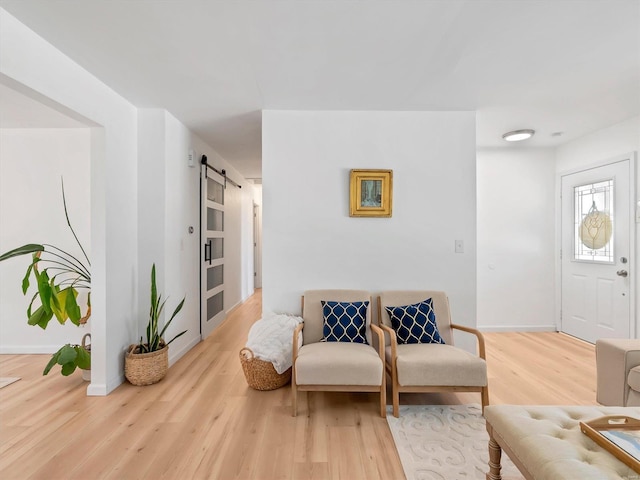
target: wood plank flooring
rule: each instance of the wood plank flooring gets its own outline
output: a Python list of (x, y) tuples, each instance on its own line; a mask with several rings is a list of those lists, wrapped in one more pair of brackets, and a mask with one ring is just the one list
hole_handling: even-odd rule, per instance
[[(173, 480), (194, 479), (278, 479), (313, 480), (318, 479), (381, 480), (404, 479), (403, 471), (386, 421), (378, 415), (377, 394), (355, 393), (299, 393), (299, 417), (291, 417), (289, 387), (265, 393), (248, 389), (237, 357), (252, 323), (259, 318), (261, 310), (261, 290), (230, 314), (225, 324), (171, 367), (165, 380), (153, 386), (140, 387), (124, 384), (106, 397), (86, 397), (86, 385), (79, 372), (67, 378), (53, 373), (43, 378), (41, 372), (49, 357), (41, 355), (0, 355), (0, 376), (19, 376), (23, 379), (0, 390), (0, 478), (4, 480), (123, 479), (156, 478)], [(593, 346), (558, 333), (495, 333), (486, 335), (490, 384), (491, 404), (595, 404), (595, 358)], [(402, 394), (401, 404), (443, 404), (480, 403), (479, 394)]]

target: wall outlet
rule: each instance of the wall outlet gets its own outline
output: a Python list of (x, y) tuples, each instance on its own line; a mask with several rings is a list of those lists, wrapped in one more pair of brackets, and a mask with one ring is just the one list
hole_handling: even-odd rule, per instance
[(464, 244), (463, 240), (455, 240), (455, 253), (464, 253)]

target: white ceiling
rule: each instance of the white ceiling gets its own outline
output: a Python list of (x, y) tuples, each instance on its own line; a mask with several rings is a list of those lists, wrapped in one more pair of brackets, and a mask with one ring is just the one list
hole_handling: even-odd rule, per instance
[[(340, 110), (477, 110), (477, 146), (502, 146), (501, 134), (511, 129), (534, 128), (538, 132), (526, 147), (554, 146), (640, 114), (640, 0), (458, 0), (337, 1), (272, 0), (252, 1), (154, 0), (0, 0), (0, 5), (137, 106), (166, 108), (238, 168), (248, 178), (261, 177), (261, 109)], [(550, 136), (555, 132), (565, 132), (561, 137)]]

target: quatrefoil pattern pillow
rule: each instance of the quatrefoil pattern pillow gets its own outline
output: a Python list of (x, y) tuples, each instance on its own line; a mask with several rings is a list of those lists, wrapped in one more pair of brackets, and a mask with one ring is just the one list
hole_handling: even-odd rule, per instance
[(321, 301), (323, 312), (323, 337), (321, 341), (326, 342), (342, 342), (361, 343), (368, 344), (366, 337), (366, 315), (369, 302), (349, 302)]
[(398, 344), (415, 344), (434, 343), (445, 344), (438, 331), (435, 313), (433, 309), (432, 299), (430, 298), (422, 302), (410, 305), (393, 307), (384, 307), (390, 316), (393, 329), (395, 330), (397, 338)]

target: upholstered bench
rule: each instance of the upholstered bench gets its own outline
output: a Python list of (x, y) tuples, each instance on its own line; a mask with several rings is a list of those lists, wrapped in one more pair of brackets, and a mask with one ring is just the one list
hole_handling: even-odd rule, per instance
[(489, 439), (489, 471), (486, 476), (487, 480), (501, 480), (500, 467), (501, 450), (505, 451), (527, 480), (608, 480), (613, 479), (640, 480), (640, 475), (602, 448), (581, 432), (579, 422), (585, 422), (608, 415), (626, 415), (631, 417), (640, 418), (640, 407), (556, 406), (527, 406), (498, 405), (486, 407), (484, 412)]

